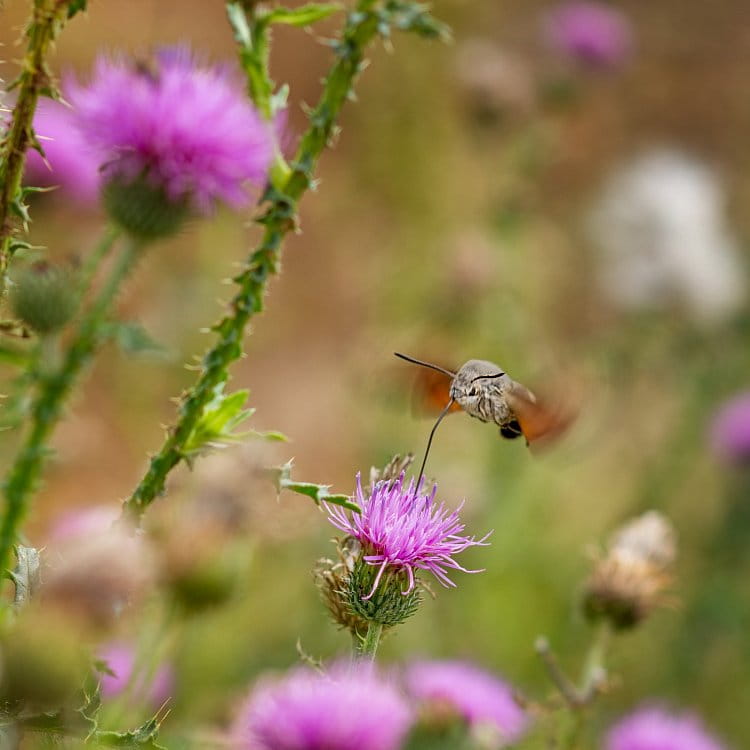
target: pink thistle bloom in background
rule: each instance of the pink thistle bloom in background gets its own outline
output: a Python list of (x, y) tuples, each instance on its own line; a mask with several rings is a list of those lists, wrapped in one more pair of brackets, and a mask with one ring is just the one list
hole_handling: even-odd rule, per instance
[(558, 52), (584, 64), (603, 67), (617, 67), (629, 58), (633, 45), (633, 34), (630, 22), (622, 12), (607, 4), (588, 0), (582, 0), (560, 4), (547, 14), (544, 21), (544, 32), (549, 45)]
[(711, 432), (712, 443), (715, 453), (724, 460), (730, 463), (750, 463), (750, 390), (736, 396), (724, 404), (715, 415)]
[(605, 746), (605, 750), (725, 750), (725, 746), (707, 732), (698, 718), (688, 713), (678, 714), (671, 714), (657, 707), (645, 707), (621, 720), (608, 733)]
[(511, 686), (492, 674), (470, 663), (459, 661), (422, 661), (411, 664), (406, 671), (406, 682), (409, 694), (418, 700), (429, 716), (431, 712), (440, 713), (446, 711), (457, 715), (467, 722), (473, 733), (480, 736), (494, 748), (503, 746), (516, 741), (522, 736), (528, 725), (528, 717), (515, 701)]
[(49, 537), (54, 542), (72, 539), (83, 539), (88, 536), (99, 534), (107, 534), (112, 528), (120, 514), (120, 507), (112, 505), (96, 505), (68, 510), (55, 518), (50, 530)]
[(160, 664), (153, 673), (149, 665), (137, 671), (133, 684), (131, 684), (136, 668), (136, 652), (133, 646), (126, 643), (116, 642), (109, 644), (100, 650), (98, 656), (115, 675), (103, 673), (100, 680), (101, 695), (104, 700), (112, 700), (123, 694), (129, 687), (133, 699), (147, 701), (152, 708), (159, 708), (169, 699), (174, 687), (174, 676), (169, 664)]
[(207, 211), (218, 200), (237, 208), (246, 205), (250, 198), (248, 184), (261, 186), (274, 156), (276, 145), (272, 126), (264, 121), (248, 99), (241, 85), (224, 68), (202, 66), (185, 47), (162, 51), (152, 66), (121, 58), (100, 58), (95, 65), (92, 81), (85, 86), (69, 81), (69, 96), (76, 109), (78, 126), (85, 139), (97, 153), (107, 181), (115, 179), (129, 183), (144, 176), (153, 186), (163, 188), (169, 199), (175, 202), (189, 198), (198, 210)]
[(395, 750), (400, 747), (412, 723), (412, 713), (402, 695), (391, 682), (378, 675), (371, 665), (356, 663), (350, 666), (340, 666), (325, 675), (307, 668), (298, 668), (282, 679), (261, 681), (252, 692), (235, 725), (233, 734), (235, 747), (256, 750)]
[(456, 562), (453, 556), (472, 546), (485, 546), (488, 535), (480, 540), (463, 535), (464, 527), (459, 518), (459, 510), (451, 511), (442, 503), (438, 505), (435, 501), (437, 486), (429, 494), (422, 491), (422, 481), (417, 488), (413, 480), (404, 489), (404, 474), (397, 481), (381, 481), (374, 486), (368, 498), (364, 496), (360, 476), (358, 473), (355, 500), (363, 512), (348, 515), (342, 507), (325, 504), (330, 521), (335, 527), (360, 541), (365, 551), (364, 562), (381, 566), (368, 599), (373, 595), (384, 572), (389, 566), (407, 571), (409, 584), (404, 594), (409, 593), (415, 586), (415, 569), (429, 571), (446, 587), (456, 586), (445, 571), (451, 569), (468, 573), (481, 572), (476, 570), (467, 570)]
[(76, 126), (76, 116), (74, 111), (60, 102), (45, 99), (40, 101), (34, 119), (34, 129), (45, 156), (44, 160), (36, 150), (30, 148), (27, 153), (25, 183), (39, 187), (60, 186), (59, 192), (81, 203), (93, 204), (97, 202), (100, 183), (99, 160)]

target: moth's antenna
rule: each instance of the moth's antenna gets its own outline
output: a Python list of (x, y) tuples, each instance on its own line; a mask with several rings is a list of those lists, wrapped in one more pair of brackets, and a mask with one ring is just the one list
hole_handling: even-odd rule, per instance
[(451, 398), (438, 417), (430, 433), (422, 463), (416, 484), (417, 490), (423, 477), (427, 459), (433, 438), (437, 428), (442, 419), (448, 414), (454, 402), (454, 398)]
[(429, 368), (447, 375), (452, 378), (457, 374), (453, 372), (434, 364), (428, 363), (394, 351), (394, 355), (408, 362)]

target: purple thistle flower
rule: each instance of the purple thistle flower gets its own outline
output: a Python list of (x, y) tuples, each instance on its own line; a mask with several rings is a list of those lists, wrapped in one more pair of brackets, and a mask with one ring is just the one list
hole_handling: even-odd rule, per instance
[(518, 740), (528, 727), (528, 717), (515, 701), (511, 687), (504, 681), (470, 663), (458, 661), (422, 661), (411, 664), (406, 673), (406, 682), (409, 693), (427, 708), (447, 709), (453, 711), (466, 721), (473, 730), (484, 733), (491, 731), (496, 735), (497, 747)]
[(714, 452), (721, 458), (730, 463), (750, 463), (750, 391), (735, 396), (721, 407), (714, 418), (711, 435)]
[(407, 571), (409, 582), (404, 594), (411, 592), (415, 585), (414, 569), (428, 570), (446, 587), (456, 586), (446, 573), (446, 568), (469, 573), (482, 572), (478, 570), (467, 570), (456, 562), (453, 556), (472, 546), (485, 546), (488, 534), (480, 540), (462, 534), (465, 527), (458, 517), (463, 504), (455, 511), (450, 511), (443, 503), (435, 504), (436, 484), (429, 494), (422, 492), (422, 481), (417, 488), (413, 479), (404, 490), (404, 475), (394, 482), (382, 481), (375, 484), (369, 497), (364, 496), (360, 475), (357, 474), (356, 501), (363, 511), (349, 516), (342, 507), (325, 504), (329, 520), (335, 527), (359, 540), (366, 553), (362, 558), (367, 564), (380, 566), (371, 591), (365, 599), (371, 598), (388, 566)]
[(640, 709), (621, 720), (608, 733), (605, 746), (606, 750), (725, 750), (725, 746), (708, 734), (699, 718), (688, 713), (678, 714), (671, 714), (657, 707), (646, 707)]
[(278, 680), (262, 681), (256, 686), (235, 725), (234, 747), (258, 750), (395, 750), (399, 748), (412, 722), (412, 713), (403, 697), (393, 684), (378, 676), (370, 664), (356, 663), (351, 666), (335, 668), (327, 676), (303, 667)]
[(157, 708), (163, 705), (165, 701), (169, 699), (174, 687), (174, 676), (170, 667), (166, 664), (159, 665), (148, 683), (145, 678), (150, 674), (148, 668), (142, 674), (136, 675), (135, 684), (131, 685), (134, 671), (136, 667), (136, 652), (131, 644), (116, 642), (109, 644), (100, 650), (99, 657), (115, 675), (103, 673), (100, 680), (101, 695), (104, 700), (111, 700), (124, 693), (126, 689), (130, 687), (133, 695), (136, 699), (145, 697), (151, 707)]
[(185, 47), (166, 50), (158, 55), (153, 68), (120, 58), (100, 58), (96, 63), (92, 80), (87, 86), (69, 82), (70, 98), (77, 111), (78, 126), (85, 139), (97, 152), (107, 180), (118, 179), (130, 184), (144, 175), (154, 187), (163, 188), (169, 199), (175, 202), (189, 198), (198, 210), (207, 211), (218, 199), (238, 208), (248, 203), (247, 183), (262, 185), (276, 148), (272, 126), (263, 121), (245, 95), (241, 86), (223, 68), (201, 66)]
[(92, 150), (76, 127), (76, 116), (73, 110), (58, 102), (46, 99), (39, 102), (34, 119), (34, 128), (45, 155), (44, 159), (36, 150), (30, 149), (27, 153), (25, 183), (40, 187), (59, 186), (63, 194), (81, 203), (96, 203), (100, 183), (99, 162)]
[(545, 18), (544, 29), (546, 39), (552, 48), (563, 54), (588, 65), (606, 67), (616, 67), (624, 62), (630, 54), (633, 46), (633, 36), (630, 21), (623, 13), (609, 5), (591, 0), (577, 0), (573, 2), (563, 3), (550, 11)]

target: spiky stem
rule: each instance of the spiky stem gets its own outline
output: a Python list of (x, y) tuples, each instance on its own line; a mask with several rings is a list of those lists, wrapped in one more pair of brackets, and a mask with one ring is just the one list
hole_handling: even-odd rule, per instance
[[(117, 258), (100, 292), (84, 315), (73, 338), (64, 353), (61, 364), (49, 372), (40, 373), (37, 385), (37, 394), (32, 404), (30, 430), (14, 462), (8, 472), (3, 488), (5, 502), (3, 516), (0, 522), (0, 571), (5, 569), (20, 524), (25, 514), (28, 499), (37, 482), (48, 450), (47, 441), (61, 415), (65, 401), (71, 391), (77, 377), (92, 356), (101, 340), (102, 329), (113, 301), (123, 281), (131, 269), (139, 253), (135, 244), (129, 241)], [(106, 238), (108, 242), (114, 242), (114, 234), (108, 231)]]
[(37, 144), (32, 124), (40, 95), (55, 96), (55, 87), (46, 62), (52, 44), (59, 33), (68, 14), (70, 2), (66, 0), (34, 0), (32, 17), (26, 29), (27, 49), (23, 62), (22, 71), (12, 87), (19, 89), (11, 121), (0, 145), (0, 281), (3, 289), (5, 277), (14, 249), (13, 239), (17, 220), (27, 221), (21, 188), (27, 149)]
[(239, 289), (230, 303), (228, 313), (213, 327), (218, 339), (204, 356), (198, 380), (181, 401), (177, 423), (171, 428), (163, 445), (151, 459), (148, 470), (124, 506), (124, 513), (137, 521), (154, 499), (163, 493), (168, 473), (185, 457), (184, 449), (206, 406), (213, 397), (216, 387), (227, 380), (229, 366), (242, 356), (242, 340), (248, 320), (262, 310), (268, 279), (278, 272), (282, 240), (296, 225), (297, 206), (300, 198), (310, 187), (317, 162), (332, 134), (338, 114), (351, 91), (355, 78), (362, 68), (365, 48), (378, 32), (379, 16), (371, 10), (375, 0), (360, 0), (357, 11), (349, 15), (342, 37), (335, 46), (337, 59), (326, 80), (320, 100), (310, 117), (310, 125), (301, 141), (291, 167), (291, 173), (281, 190), (270, 188), (266, 196), (271, 204), (259, 221), (265, 228), (260, 244), (249, 257), (245, 269), (233, 279)]

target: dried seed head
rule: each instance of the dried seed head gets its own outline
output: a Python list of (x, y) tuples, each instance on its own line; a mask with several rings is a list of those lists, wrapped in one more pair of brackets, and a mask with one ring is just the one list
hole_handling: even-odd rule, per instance
[(583, 606), (585, 614), (592, 620), (607, 618), (616, 629), (633, 627), (642, 621), (655, 608), (664, 602), (664, 592), (671, 581), (671, 569), (675, 559), (677, 549), (675, 532), (670, 522), (658, 512), (651, 511), (629, 522), (616, 531), (604, 555), (596, 560), (594, 569), (585, 587)]
[(361, 553), (361, 544), (353, 537), (346, 537), (342, 539), (333, 540), (336, 547), (337, 559), (321, 558), (313, 570), (313, 577), (322, 599), (334, 622), (341, 627), (348, 629), (352, 634), (365, 635), (367, 628), (367, 621), (357, 615), (351, 610), (347, 588), (347, 581), (352, 572)]
[(397, 480), (401, 475), (407, 471), (414, 461), (414, 454), (408, 453), (402, 457), (398, 454), (394, 455), (390, 460), (383, 468), (371, 467), (369, 477), (369, 485), (367, 488), (368, 495), (379, 481), (386, 481)]

